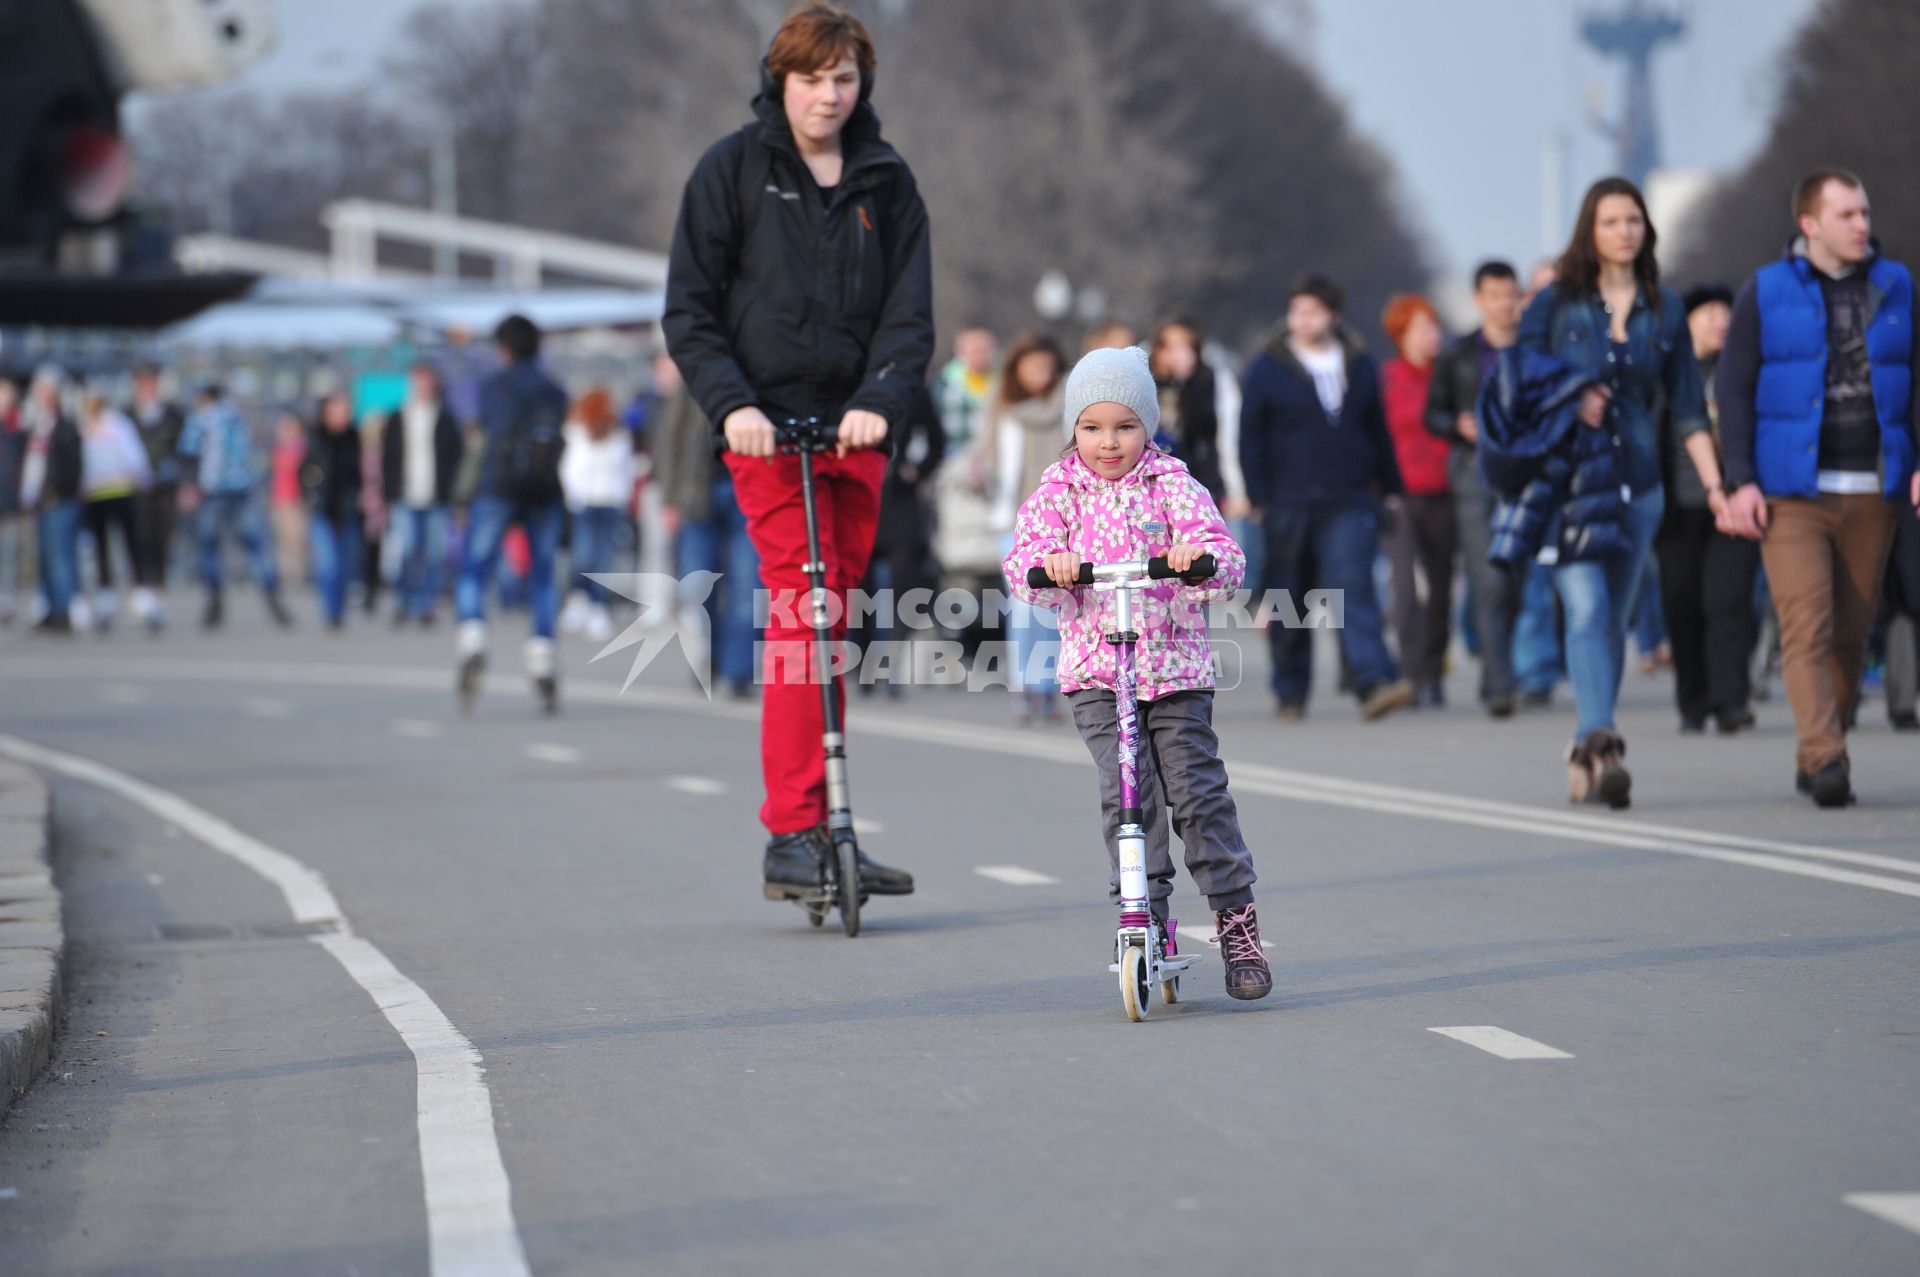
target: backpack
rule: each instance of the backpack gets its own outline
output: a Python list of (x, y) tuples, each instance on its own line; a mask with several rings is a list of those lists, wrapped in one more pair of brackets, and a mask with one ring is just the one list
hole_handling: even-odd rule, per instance
[(520, 505), (539, 505), (557, 503), (563, 499), (560, 470), (565, 412), (565, 401), (551, 402), (544, 395), (523, 400), (504, 438), (503, 479), (507, 497)]

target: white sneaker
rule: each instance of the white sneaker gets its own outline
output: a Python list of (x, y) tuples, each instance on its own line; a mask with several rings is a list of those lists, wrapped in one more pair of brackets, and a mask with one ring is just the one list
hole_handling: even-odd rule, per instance
[(553, 677), (556, 668), (555, 647), (553, 639), (529, 638), (525, 648), (525, 664), (528, 675), (536, 679)]
[(581, 593), (575, 592), (570, 594), (558, 619), (558, 627), (561, 632), (567, 634), (579, 634), (587, 623), (589, 612), (586, 597)]
[(612, 637), (613, 625), (608, 608), (604, 605), (595, 605), (588, 614), (583, 632), (585, 637), (596, 642), (603, 642)]
[(468, 620), (460, 623), (457, 630), (457, 652), (462, 658), (485, 653), (488, 647), (488, 632), (486, 624), (483, 620)]
[(93, 608), (84, 594), (76, 593), (71, 600), (69, 607), (69, 618), (75, 632), (86, 632), (92, 629), (93, 617)]

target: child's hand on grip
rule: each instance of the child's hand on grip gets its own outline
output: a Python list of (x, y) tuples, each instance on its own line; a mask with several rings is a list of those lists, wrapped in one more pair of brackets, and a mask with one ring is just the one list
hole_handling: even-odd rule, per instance
[(1196, 560), (1207, 552), (1204, 547), (1188, 543), (1181, 543), (1173, 546), (1167, 551), (1166, 557), (1169, 569), (1178, 574), (1185, 574), (1193, 565)]
[(1083, 561), (1080, 555), (1069, 550), (1047, 554), (1042, 564), (1049, 578), (1058, 586), (1070, 588), (1077, 584), (1078, 575)]

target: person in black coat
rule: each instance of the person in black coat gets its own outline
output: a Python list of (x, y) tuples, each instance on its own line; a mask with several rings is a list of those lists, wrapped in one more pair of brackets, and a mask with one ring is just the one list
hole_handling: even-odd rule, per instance
[(454, 489), (466, 446), (461, 424), (446, 405), (439, 374), (432, 364), (419, 361), (410, 368), (408, 399), (392, 413), (381, 434), (381, 481), (390, 524), (401, 539), (400, 600), (393, 619), (396, 627), (411, 619), (430, 626), (446, 559)]
[(302, 467), (302, 485), (312, 518), (311, 546), (314, 576), (327, 626), (335, 631), (343, 627), (348, 585), (358, 567), (362, 532), (362, 439), (354, 421), (352, 400), (345, 392), (334, 392), (322, 401), (319, 419), (310, 432), (308, 448)]
[[(883, 139), (871, 102), (875, 63), (873, 41), (860, 21), (838, 6), (814, 4), (796, 10), (780, 27), (765, 58), (755, 121), (720, 141), (703, 156), (687, 184), (671, 249), (663, 327), (671, 353), (704, 413), (724, 437), (738, 500), (761, 563), (761, 583), (776, 598), (805, 598), (807, 553), (796, 456), (776, 456), (775, 421), (815, 419), (836, 432), (841, 449), (814, 458), (818, 519), (833, 532), (824, 544), (827, 582), (840, 600), (865, 577), (879, 517), (887, 438), (905, 423), (933, 351), (929, 233), (925, 207), (906, 163)], [(822, 882), (827, 806), (821, 699), (804, 660), (770, 660), (763, 702), (762, 753), (767, 795), (760, 816), (770, 835), (762, 869), (769, 898), (800, 898)], [(764, 635), (771, 651), (811, 655), (813, 635), (792, 609), (775, 609)], [(859, 887), (864, 894), (907, 894), (913, 879), (861, 858)]]
[(1158, 442), (1187, 464), (1194, 477), (1206, 487), (1218, 505), (1226, 501), (1226, 488), (1221, 467), (1216, 377), (1203, 355), (1205, 337), (1198, 323), (1181, 315), (1161, 323), (1153, 334), (1149, 348), (1150, 364), (1159, 393), (1161, 413)]

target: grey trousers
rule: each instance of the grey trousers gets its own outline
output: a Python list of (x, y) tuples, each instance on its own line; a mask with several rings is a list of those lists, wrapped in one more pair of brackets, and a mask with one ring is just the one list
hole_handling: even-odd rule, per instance
[(1484, 703), (1516, 695), (1516, 676), (1511, 652), (1518, 608), (1517, 582), (1507, 568), (1488, 562), (1494, 500), (1475, 475), (1469, 485), (1458, 479), (1453, 493), (1460, 556), (1464, 567), (1469, 604), (1480, 643), (1481, 673), (1479, 696)]
[[(1138, 793), (1147, 840), (1149, 893), (1155, 915), (1164, 918), (1175, 872), (1170, 852), (1169, 825), (1181, 839), (1190, 876), (1216, 912), (1251, 904), (1256, 878), (1251, 853), (1243, 838), (1211, 720), (1213, 701), (1212, 691), (1185, 691), (1137, 704), (1142, 749), (1138, 763)], [(1089, 690), (1070, 695), (1075, 723), (1096, 764), (1105, 838), (1110, 860), (1110, 899), (1119, 900), (1117, 833), (1121, 823), (1116, 700), (1112, 692)]]

